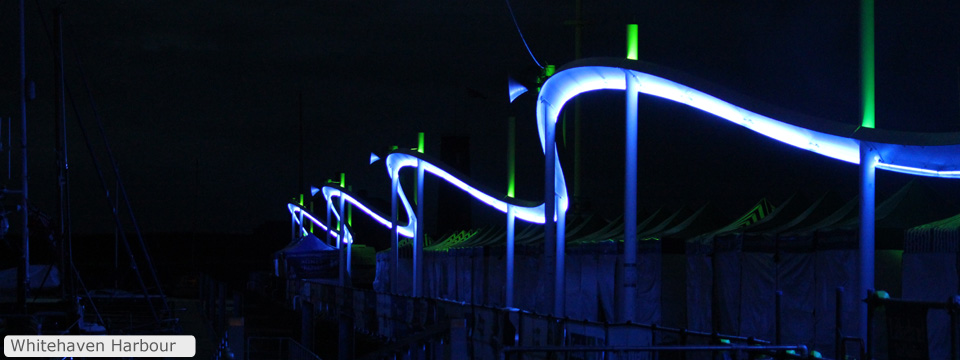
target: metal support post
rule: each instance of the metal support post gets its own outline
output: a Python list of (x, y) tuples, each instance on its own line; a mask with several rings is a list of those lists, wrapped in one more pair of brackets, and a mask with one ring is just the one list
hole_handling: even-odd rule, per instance
[(505, 299), (505, 307), (510, 308), (514, 307), (514, 283), (515, 251), (515, 210), (512, 205), (508, 205), (507, 210), (506, 251), (506, 266)]
[(347, 262), (348, 257), (346, 249), (343, 247), (350, 247), (346, 242), (346, 231), (347, 233), (345, 218), (345, 202), (343, 189), (342, 188), (339, 197), (339, 212), (340, 216), (339, 227), (339, 237), (336, 248), (340, 251), (340, 259), (339, 274), (340, 286), (347, 286), (347, 279), (348, 275)]
[[(551, 282), (551, 272), (555, 270), (554, 268), (556, 252), (556, 205), (557, 201), (556, 190), (556, 140), (555, 136), (556, 128), (556, 124), (549, 120), (549, 115), (539, 120), (544, 122), (545, 143), (544, 148), (545, 161), (544, 210), (545, 214), (544, 231), (544, 261), (543, 268), (545, 273), (540, 275), (544, 282), (545, 288), (547, 294), (553, 293), (556, 297), (556, 291), (550, 291), (555, 289), (556, 281)], [(551, 289), (551, 283), (555, 286)], [(559, 314), (553, 314), (557, 316), (563, 316)]]
[(864, 303), (867, 307), (867, 313), (866, 326), (867, 330), (863, 341), (866, 355), (864, 359), (873, 359), (873, 352), (872, 333), (871, 329), (873, 322), (874, 307), (876, 300), (877, 302), (876, 294), (873, 289), (868, 289), (867, 299)]
[(958, 353), (958, 331), (957, 327), (958, 323), (957, 319), (958, 305), (960, 305), (960, 296), (953, 296), (948, 299), (947, 311), (950, 318), (950, 354), (952, 360), (960, 359), (960, 353)]
[(399, 180), (399, 176), (392, 176), (391, 187), (391, 224), (392, 222), (391, 232), (390, 269), (389, 267), (390, 279), (390, 292), (394, 294), (398, 293), (399, 261), (399, 245), (398, 222), (398, 194), (400, 185)]
[(338, 358), (341, 360), (350, 360), (354, 359), (354, 321), (351, 307), (347, 304), (352, 304), (353, 295), (352, 292), (345, 288), (341, 294), (346, 298), (342, 300), (343, 306), (338, 306), (337, 311), (339, 315), (338, 324)]
[(555, 292), (554, 312), (555, 316), (561, 318), (566, 316), (565, 311), (565, 302), (566, 298), (565, 289), (565, 232), (566, 212), (558, 208), (557, 213), (556, 249)]
[(637, 236), (636, 232), (637, 208), (638, 114), (638, 83), (636, 78), (625, 71), (626, 91), (626, 144), (625, 177), (624, 208), (624, 253), (623, 270), (624, 278), (620, 301), (620, 322), (634, 321), (634, 305), (636, 296), (637, 276)]
[(842, 360), (846, 347), (843, 332), (843, 299), (844, 287), (837, 287), (835, 294), (836, 301), (835, 306), (835, 357)]
[(326, 221), (327, 231), (325, 232), (325, 236), (324, 240), (327, 245), (331, 245), (331, 237), (330, 237), (332, 218), (332, 205), (327, 201), (326, 208)]
[(304, 215), (304, 210), (302, 206), (299, 209), (298, 215), (299, 215), (298, 219), (299, 225), (299, 231), (297, 234), (297, 239), (298, 239), (304, 236), (305, 229), (304, 220), (305, 216)]
[(315, 309), (314, 304), (306, 299), (300, 299), (301, 331), (300, 343), (308, 350), (315, 351), (314, 341), (315, 335)]
[(782, 345), (782, 306), (783, 292), (779, 290), (775, 292), (775, 337), (776, 345)]
[[(862, 299), (868, 297), (868, 290), (874, 289), (875, 223), (875, 180), (876, 166), (878, 159), (877, 153), (870, 143), (861, 140), (860, 145), (860, 203), (859, 216), (860, 220), (859, 259), (859, 288), (856, 294), (856, 299)], [(869, 349), (871, 345), (868, 338), (867, 315), (867, 304), (860, 301), (859, 310), (860, 337), (865, 340), (865, 347)]]
[(424, 161), (418, 158), (417, 175), (417, 222), (413, 246), (413, 296), (418, 297), (422, 296), (423, 290), (423, 250), (425, 238), (424, 223), (424, 193), (423, 189), (424, 185)]

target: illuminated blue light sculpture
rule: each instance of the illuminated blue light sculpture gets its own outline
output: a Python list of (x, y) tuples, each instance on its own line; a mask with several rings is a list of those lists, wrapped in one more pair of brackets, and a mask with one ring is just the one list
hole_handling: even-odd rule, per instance
[[(638, 92), (684, 104), (704, 111), (789, 145), (853, 164), (859, 164), (860, 142), (865, 141), (873, 144), (879, 157), (877, 168), (885, 170), (915, 175), (951, 178), (960, 178), (960, 134), (921, 134), (880, 130), (833, 123), (825, 120), (796, 116), (792, 118), (774, 119), (734, 105), (701, 91), (654, 74), (671, 72), (643, 62), (611, 58), (607, 59), (588, 59), (572, 63), (549, 79), (541, 89), (537, 112), (541, 143), (545, 143), (545, 126), (554, 127), (559, 111), (568, 100), (581, 93), (596, 90), (625, 90), (625, 78), (628, 73), (638, 79)], [(563, 172), (558, 170), (554, 176), (559, 176)], [(558, 188), (558, 194), (564, 193)]]
[[(399, 150), (387, 155), (385, 162), (394, 192), (390, 219), (365, 205), (347, 191), (335, 186), (324, 186), (321, 191), (328, 204), (340, 197), (394, 232), (391, 260), (395, 270), (398, 262), (396, 256), (398, 235), (412, 239), (419, 230), (416, 226), (416, 216), (399, 183), (399, 173), (402, 168), (420, 166), (425, 173), (430, 173), (464, 191), (485, 204), (514, 218), (533, 223), (545, 224), (546, 241), (554, 243), (547, 246), (547, 257), (556, 256), (555, 316), (563, 316), (563, 270), (564, 220), (569, 204), (566, 184), (557, 154), (555, 139), (556, 121), (565, 103), (581, 93), (597, 90), (626, 90), (628, 77), (635, 79), (637, 92), (670, 100), (699, 109), (789, 145), (853, 164), (861, 163), (861, 146), (869, 145), (878, 169), (927, 177), (960, 178), (960, 134), (923, 134), (887, 131), (841, 124), (794, 115), (787, 115), (778, 120), (730, 103), (693, 87), (676, 82), (681, 78), (689, 85), (698, 81), (674, 72), (638, 61), (615, 58), (598, 58), (576, 61), (563, 68), (543, 84), (537, 102), (538, 132), (546, 161), (545, 198), (543, 203), (537, 204), (518, 200), (484, 189), (464, 178), (423, 154), (407, 150)], [(296, 204), (289, 204), (289, 209), (294, 220), (302, 224), (307, 219), (341, 243), (352, 243), (352, 237), (346, 228), (341, 236)], [(409, 218), (406, 224), (398, 224), (398, 200)], [(339, 220), (342, 214), (333, 208), (334, 215)]]
[[(960, 134), (922, 134), (886, 131), (839, 124), (800, 116), (783, 118), (779, 120), (737, 106), (689, 86), (667, 79), (667, 75), (676, 79), (684, 75), (638, 61), (615, 58), (594, 58), (573, 62), (560, 70), (543, 84), (537, 104), (538, 131), (546, 159), (545, 200), (549, 211), (553, 203), (561, 213), (566, 211), (568, 198), (563, 172), (556, 154), (555, 135), (557, 119), (565, 103), (581, 93), (597, 90), (626, 90), (628, 76), (636, 79), (638, 92), (681, 103), (704, 111), (789, 145), (853, 164), (860, 164), (860, 143), (869, 143), (876, 155), (876, 168), (915, 175), (951, 178), (960, 178)], [(564, 240), (560, 230), (552, 231), (548, 223), (545, 242), (555, 241), (559, 247)], [(563, 253), (557, 250), (557, 271), (562, 271)], [(555, 297), (563, 297), (562, 288), (555, 288)], [(555, 309), (555, 315), (563, 316), (563, 308)], [(697, 79), (687, 79), (693, 84)], [(563, 279), (559, 272), (556, 279)]]

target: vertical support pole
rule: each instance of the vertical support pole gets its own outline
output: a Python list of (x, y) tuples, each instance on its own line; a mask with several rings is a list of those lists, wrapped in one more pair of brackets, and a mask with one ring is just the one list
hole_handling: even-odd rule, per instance
[(338, 199), (339, 201), (339, 213), (340, 215), (339, 238), (337, 242), (337, 247), (340, 251), (340, 264), (339, 268), (340, 286), (347, 286), (348, 269), (347, 268), (347, 251), (344, 247), (348, 248), (350, 244), (346, 243), (346, 233), (345, 212), (344, 214), (345, 206), (344, 191), (341, 187), (341, 192)]
[[(875, 178), (877, 155), (871, 144), (861, 140), (860, 145), (860, 204), (859, 215), (860, 219), (859, 260), (859, 288), (856, 297), (860, 299), (867, 297), (868, 291), (874, 289), (875, 221)], [(867, 304), (860, 301), (859, 310), (860, 319), (859, 323), (860, 327), (859, 332), (860, 337), (865, 340), (865, 347), (869, 349), (871, 345), (868, 338), (868, 319)]]
[(315, 352), (314, 340), (315, 336), (315, 309), (314, 304), (306, 299), (302, 298), (300, 300), (301, 332), (300, 343), (308, 350)]
[[(62, 10), (59, 6), (54, 9), (55, 16), (54, 25), (54, 32), (56, 37), (55, 52), (56, 65), (55, 70), (56, 106), (55, 126), (56, 132), (56, 155), (58, 174), (58, 207), (60, 218), (59, 223), (60, 251), (60, 271), (66, 271), (72, 262), (70, 252), (69, 206), (67, 186), (66, 129), (66, 120), (62, 41)], [(61, 283), (62, 297), (73, 293), (72, 289), (68, 289), (72, 284), (72, 276), (63, 276)]]
[(338, 359), (343, 360), (350, 360), (354, 359), (354, 324), (352, 304), (353, 304), (353, 293), (351, 289), (345, 288), (339, 294), (344, 297), (342, 304), (336, 308), (339, 315), (338, 324)]
[(417, 222), (413, 247), (413, 296), (418, 297), (422, 296), (423, 279), (422, 280), (423, 268), (423, 249), (425, 237), (423, 225), (424, 225), (424, 202), (423, 198), (424, 174), (424, 162), (418, 158), (417, 175)]
[(290, 237), (291, 242), (296, 241), (297, 239), (296, 233), (298, 228), (299, 228), (299, 224), (297, 222), (298, 218), (298, 214), (291, 214), (290, 232), (291, 238)]
[(958, 353), (958, 339), (957, 318), (958, 304), (960, 304), (960, 297), (956, 296), (951, 296), (948, 300), (947, 310), (950, 318), (950, 345), (951, 343), (950, 358), (953, 360), (957, 360), (960, 356)]
[(298, 240), (301, 236), (302, 238), (305, 230), (304, 219), (304, 210), (302, 207), (302, 201), (301, 203), (301, 207), (299, 208), (298, 215), (298, 221), (299, 225), (298, 229), (299, 231), (297, 235)]
[[(345, 281), (344, 286), (348, 287), (352, 286), (352, 249), (353, 241), (352, 237), (347, 230), (352, 224), (351, 217), (352, 219), (352, 203), (345, 201), (346, 214), (347, 218), (344, 224), (344, 234), (349, 236), (351, 238), (345, 240), (344, 244), (346, 252), (345, 253), (346, 260), (345, 275)], [(347, 188), (352, 190), (352, 185)]]
[(330, 233), (333, 229), (331, 223), (332, 225), (332, 205), (329, 201), (326, 204), (326, 223), (327, 229), (325, 233), (325, 242), (327, 245), (331, 245), (331, 238)]
[(562, 318), (566, 316), (565, 311), (565, 302), (566, 298), (565, 287), (565, 234), (566, 212), (558, 208), (557, 210), (556, 241), (556, 255), (554, 311), (555, 316)]
[[(507, 207), (506, 252), (505, 307), (510, 308), (514, 306), (514, 284), (515, 254), (515, 210), (513, 206), (508, 204)], [(516, 130), (515, 128), (516, 118), (512, 116), (508, 117), (507, 162), (507, 172), (508, 176), (507, 187), (507, 197), (515, 198), (515, 177), (516, 155)]]
[(866, 304), (867, 304), (867, 329), (864, 343), (866, 347), (864, 351), (866, 355), (861, 358), (874, 359), (873, 354), (873, 345), (871, 341), (872, 335), (872, 331), (871, 329), (873, 322), (872, 316), (875, 311), (876, 302), (879, 300), (874, 290), (870, 289), (868, 292)]
[(25, 12), (24, 1), (20, 0), (18, 4), (20, 53), (19, 54), (20, 76), (19, 86), (21, 118), (21, 154), (22, 158), (21, 189), (22, 232), (21, 261), (19, 265), (18, 276), (19, 283), (17, 297), (18, 307), (22, 312), (26, 313), (26, 300), (29, 293), (29, 268), (30, 264), (29, 243), (28, 212), (29, 214), (28, 193), (27, 138), (27, 123), (26, 110), (27, 90), (25, 50)]
[[(866, 296), (867, 290), (874, 288), (874, 248), (875, 174), (876, 154), (868, 148), (868, 144), (860, 142), (860, 167), (861, 171), (860, 204), (860, 287), (857, 293), (858, 298)], [(862, 127), (869, 128), (875, 128), (875, 64), (874, 41), (874, 0), (861, 0), (860, 21), (861, 79), (862, 113)], [(870, 349), (869, 339), (867, 339), (867, 304), (859, 304), (860, 323), (859, 336), (864, 339), (865, 348)]]
[[(543, 122), (545, 136), (544, 155), (545, 155), (544, 198), (545, 203), (544, 210), (545, 214), (544, 231), (544, 258), (542, 278), (544, 282), (545, 294), (555, 293), (551, 287), (551, 277), (553, 271), (556, 258), (556, 211), (556, 167), (556, 123), (549, 118), (551, 118), (550, 111), (544, 111), (545, 117), (539, 120)], [(559, 314), (553, 314), (559, 316)]]
[(623, 269), (624, 279), (620, 302), (620, 322), (634, 321), (634, 305), (636, 296), (637, 276), (637, 207), (638, 119), (638, 86), (637, 79), (629, 73), (625, 73), (626, 87), (626, 144), (625, 177), (624, 208), (624, 254)]
[(843, 299), (844, 287), (837, 287), (835, 291), (835, 353), (834, 357), (838, 359), (845, 359), (845, 347), (843, 331)]
[(352, 246), (353, 240), (352, 237), (349, 241), (344, 243), (345, 249), (345, 266), (344, 281), (343, 286), (350, 287), (352, 286)]
[(391, 239), (390, 262), (389, 272), (390, 274), (390, 292), (396, 294), (398, 290), (399, 264), (399, 245), (398, 222), (398, 208), (399, 176), (399, 172), (392, 172), (391, 185)]
[(782, 345), (782, 307), (783, 291), (779, 290), (775, 292), (775, 337), (776, 345)]
[(514, 307), (514, 284), (515, 252), (515, 211), (514, 206), (508, 204), (507, 210), (506, 249), (506, 264), (505, 299), (505, 307), (510, 308)]

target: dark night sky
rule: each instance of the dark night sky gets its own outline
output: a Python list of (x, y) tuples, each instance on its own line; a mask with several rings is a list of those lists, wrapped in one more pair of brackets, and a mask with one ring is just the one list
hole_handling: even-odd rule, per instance
[[(374, 197), (386, 198), (389, 182), (381, 163), (367, 166), (368, 153), (394, 146), (415, 147), (417, 130), (427, 132), (427, 152), (437, 155), (441, 135), (469, 135), (473, 176), (494, 189), (504, 189), (506, 117), (518, 117), (520, 198), (541, 199), (542, 159), (536, 134), (533, 95), (526, 94), (513, 104), (506, 103), (506, 76), (530, 82), (536, 72), (502, 1), (175, 1), (113, 1), (70, 3), (64, 8), (68, 82), (90, 133), (94, 123), (75, 58), (81, 62), (144, 231), (181, 231), (248, 232), (265, 222), (287, 220), (285, 202), (298, 193), (298, 94), (302, 93), (305, 136), (305, 181), (316, 185), (344, 170), (350, 183)], [(583, 56), (623, 56), (625, 23), (639, 23), (641, 59), (689, 73), (754, 98), (801, 113), (848, 123), (859, 123), (858, 1), (674, 1), (665, 3), (584, 1)], [(684, 107), (641, 97), (641, 196), (647, 209), (717, 202), (744, 208), (765, 195), (778, 202), (796, 190), (813, 194), (832, 188), (855, 195), (856, 167), (788, 147)], [(877, 127), (913, 131), (960, 131), (960, 4), (954, 1), (905, 2), (877, 0)], [(44, 34), (36, 1), (27, 1), (28, 72), (37, 82), (39, 100), (29, 103), (32, 200), (46, 212), (55, 214), (52, 53)], [(585, 194), (598, 209), (618, 209), (622, 192), (622, 92), (603, 92), (584, 96)], [(512, 0), (516, 16), (533, 53), (542, 62), (561, 65), (573, 59), (573, 28), (562, 23), (574, 17), (574, 2)], [(73, 115), (68, 118), (75, 221), (77, 231), (109, 231), (111, 220)], [(16, 4), (5, 1), (0, 9), (2, 60), (0, 116), (18, 118), (16, 95)], [(909, 180), (904, 175), (880, 174), (880, 194)], [(957, 193), (957, 181), (925, 180), (933, 186)], [(39, 1), (48, 24), (55, 2)]]

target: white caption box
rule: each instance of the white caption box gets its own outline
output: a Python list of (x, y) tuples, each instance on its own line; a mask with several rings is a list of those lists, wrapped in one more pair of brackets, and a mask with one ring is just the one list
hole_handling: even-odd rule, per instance
[(48, 335), (10, 335), (4, 337), (3, 348), (5, 357), (194, 357), (196, 350), (196, 341), (193, 335), (173, 335), (169, 336), (151, 335), (133, 335), (113, 336), (91, 335), (68, 335), (64, 336)]

